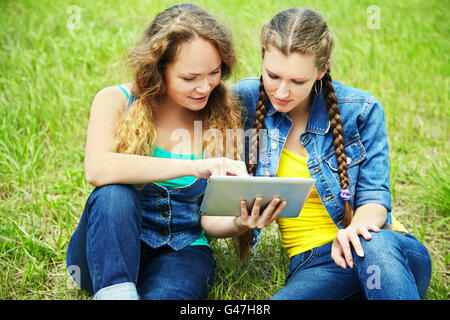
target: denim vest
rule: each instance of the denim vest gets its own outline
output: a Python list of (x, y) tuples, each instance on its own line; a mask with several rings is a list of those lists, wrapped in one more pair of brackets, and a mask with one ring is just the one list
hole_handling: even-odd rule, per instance
[[(350, 201), (353, 209), (368, 203), (377, 203), (385, 207), (388, 211), (386, 226), (391, 225), (391, 202), (388, 153), (389, 149), (383, 107), (373, 96), (363, 91), (346, 86), (338, 82), (333, 81), (343, 126), (345, 150), (347, 161), (351, 196)], [(344, 206), (339, 194), (341, 188), (337, 168), (337, 164), (330, 127), (330, 123), (323, 96), (319, 95), (314, 97), (306, 129), (299, 137), (299, 143), (305, 147), (309, 155), (307, 163), (310, 176), (316, 180), (315, 186), (323, 204), (337, 227), (342, 228)], [(277, 112), (269, 101), (268, 109), (265, 119), (266, 134), (260, 136), (260, 147), (256, 172), (256, 176), (275, 176), (277, 172), (280, 158), (283, 147), (292, 125), (292, 121), (286, 113)], [(241, 102), (244, 108), (245, 130), (252, 128), (256, 105), (258, 100), (260, 82), (258, 78), (247, 78), (238, 82), (233, 86), (233, 90)], [(248, 161), (249, 146), (247, 141), (246, 148), (246, 160)]]
[[(167, 245), (175, 250), (179, 250), (190, 244), (195, 240), (199, 238), (202, 232), (199, 210), (203, 196), (207, 183), (206, 179), (198, 179), (189, 185), (182, 187), (167, 187), (159, 185), (155, 183), (147, 183), (142, 190), (137, 188), (137, 195), (140, 201), (142, 213), (142, 228), (141, 239), (153, 248), (158, 248), (162, 246)], [(132, 93), (128, 103), (127, 108), (137, 99)]]

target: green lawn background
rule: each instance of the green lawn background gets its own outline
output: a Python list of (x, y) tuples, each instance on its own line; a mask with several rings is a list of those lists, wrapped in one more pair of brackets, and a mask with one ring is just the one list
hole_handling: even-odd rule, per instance
[[(86, 131), (91, 102), (96, 93), (104, 87), (129, 81), (129, 72), (122, 66), (126, 51), (138, 41), (147, 25), (157, 13), (179, 1), (25, 1), (4, 1), (0, 2), (0, 123), (0, 299), (90, 299), (88, 295), (74, 288), (65, 271), (65, 254), (69, 239), (75, 229), (88, 195), (93, 188), (84, 179), (83, 162)], [(229, 83), (248, 76), (258, 76), (260, 72), (259, 34), (262, 25), (280, 10), (301, 5), (318, 11), (325, 17), (336, 38), (336, 46), (332, 58), (332, 76), (336, 80), (372, 93), (385, 107), (390, 146), (391, 180), (394, 213), (429, 250), (433, 260), (433, 274), (427, 299), (449, 299), (449, 214), (450, 210), (449, 129), (449, 1), (251, 1), (226, 0), (221, 1), (195, 1), (229, 27), (233, 33), (239, 63)], [(267, 299), (283, 286), (288, 260), (275, 225), (264, 232), (262, 240), (249, 264), (240, 264), (232, 257), (227, 240), (216, 241), (213, 246), (217, 262), (216, 282), (208, 299)]]

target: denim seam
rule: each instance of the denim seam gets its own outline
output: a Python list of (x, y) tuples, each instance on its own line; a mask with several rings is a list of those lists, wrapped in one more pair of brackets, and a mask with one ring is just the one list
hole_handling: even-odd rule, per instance
[[(95, 246), (91, 245), (93, 244), (92, 233), (91, 236), (85, 241), (89, 241), (91, 243), (90, 247), (91, 247), (90, 253), (93, 263), (93, 269), (95, 270), (90, 270), (90, 272), (93, 272), (96, 278), (95, 281), (99, 280), (98, 283), (101, 283), (103, 279), (101, 273), (97, 271), (99, 270), (97, 268), (98, 264), (97, 260), (96, 255), (93, 251)], [(92, 224), (92, 217), (90, 217), (92, 213), (87, 217), (91, 219), (88, 219), (87, 227), (86, 225), (87, 230), (96, 230), (95, 225)], [(94, 279), (92, 279), (93, 281), (94, 283)]]
[[(338, 206), (338, 202), (334, 196), (332, 189), (326, 178), (326, 177), (322, 168), (321, 169), (319, 174), (320, 178), (324, 181), (324, 184), (326, 184), (328, 193), (332, 195), (333, 195), (335, 205)], [(319, 167), (320, 169), (320, 164)], [(320, 194), (319, 195), (320, 197)]]
[(295, 273), (301, 269), (302, 269), (308, 264), (313, 261), (313, 260), (317, 254), (317, 250), (318, 249), (315, 248), (311, 249), (311, 253), (306, 260), (301, 263), (291, 272), (287, 275), (286, 280), (285, 282), (287, 283), (289, 279)]
[(369, 109), (376, 104), (377, 101), (376, 100), (374, 97), (370, 97), (366, 102), (364, 105), (363, 110), (359, 116), (358, 117), (360, 118), (361, 122), (364, 122), (367, 114), (369, 113)]
[[(359, 136), (356, 136), (351, 139), (345, 143), (344, 148), (349, 146), (354, 143), (358, 144), (362, 152), (362, 156), (357, 159), (352, 159), (352, 162), (347, 167), (351, 167), (362, 162), (366, 157), (367, 154), (363, 144), (362, 143)], [(337, 168), (333, 168), (329, 162), (332, 157), (335, 156), (335, 151), (333, 148), (333, 150), (329, 152), (319, 159), (317, 160), (320, 161), (324, 161), (328, 163), (330, 167), (333, 171), (337, 171)]]
[(364, 297), (367, 299), (368, 298), (368, 294), (366, 288), (366, 287), (363, 282), (363, 278), (360, 274), (360, 269), (356, 263), (354, 263), (354, 269), (356, 273), (358, 282), (360, 286), (360, 291), (364, 293)]

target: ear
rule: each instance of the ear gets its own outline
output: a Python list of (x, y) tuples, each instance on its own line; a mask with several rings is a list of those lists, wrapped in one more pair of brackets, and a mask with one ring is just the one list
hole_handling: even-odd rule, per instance
[(317, 78), (317, 80), (321, 80), (325, 74), (328, 69), (330, 64), (330, 60), (328, 60), (322, 69), (321, 69)]

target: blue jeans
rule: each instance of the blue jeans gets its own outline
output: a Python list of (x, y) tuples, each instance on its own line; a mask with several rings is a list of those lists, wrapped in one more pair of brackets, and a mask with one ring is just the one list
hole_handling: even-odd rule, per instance
[(166, 299), (170, 300), (187, 299), (203, 299), (207, 298), (208, 288), (213, 285), (215, 263), (211, 249), (206, 245), (193, 246), (189, 245), (179, 250), (175, 250), (167, 246), (154, 249), (141, 240), (141, 215), (140, 202), (133, 187), (125, 185), (110, 185), (97, 188), (91, 193), (78, 226), (70, 241), (66, 258), (67, 268), (72, 277), (82, 289), (94, 294), (94, 299)]
[(353, 251), (354, 267), (344, 269), (336, 265), (331, 257), (331, 243), (310, 250), (292, 257), (288, 271), (285, 286), (271, 298), (275, 300), (307, 300), (324, 299), (328, 300), (351, 299), (390, 300), (398, 299), (405, 300), (412, 300), (424, 298), (431, 278), (431, 260), (427, 250), (414, 236), (387, 230), (382, 230), (377, 233), (371, 231), (372, 239), (367, 241), (360, 237), (364, 252), (364, 257), (358, 257)]

